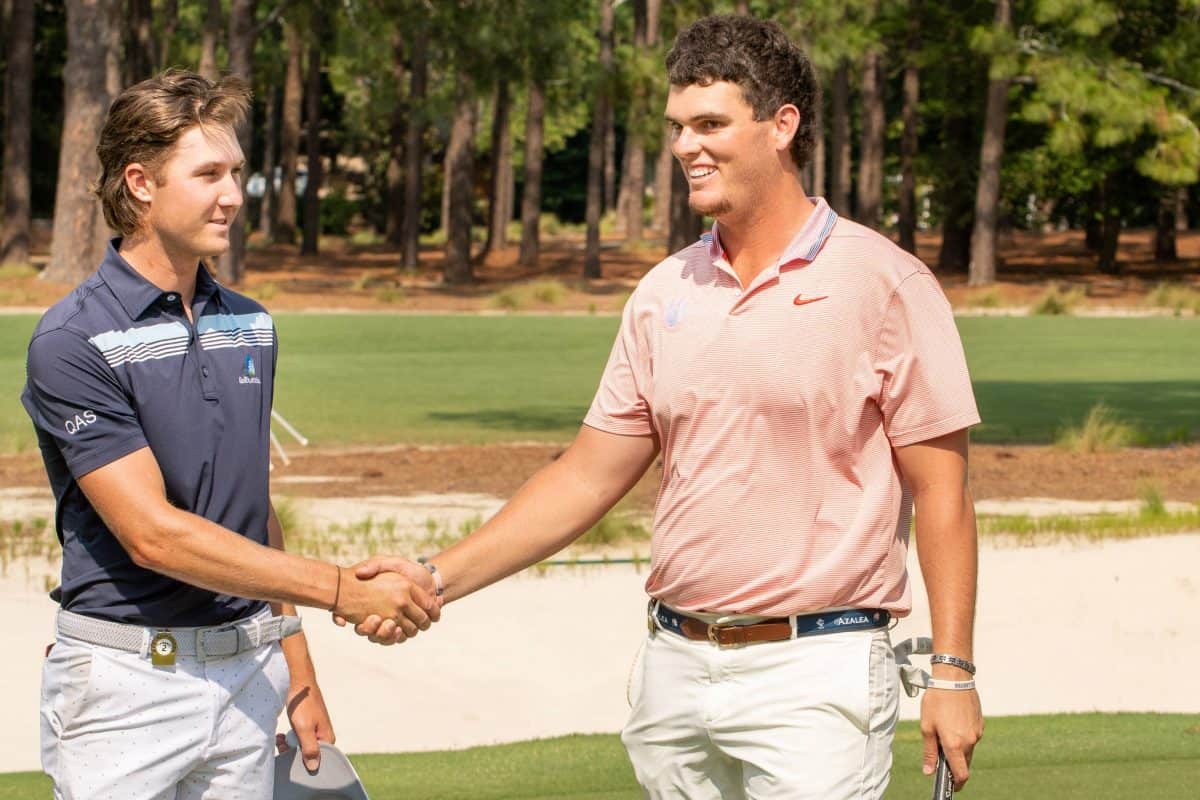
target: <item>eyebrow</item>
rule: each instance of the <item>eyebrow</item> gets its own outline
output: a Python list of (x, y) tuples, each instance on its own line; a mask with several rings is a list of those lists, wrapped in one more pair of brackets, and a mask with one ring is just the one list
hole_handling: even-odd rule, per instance
[[(230, 162), (213, 161), (205, 162), (195, 167), (195, 171), (199, 172), (211, 169), (224, 167)], [(246, 163), (244, 159), (232, 165), (232, 168), (244, 168)]]
[[(733, 118), (724, 113), (713, 111), (703, 111), (694, 115), (686, 122), (693, 122), (707, 120), (711, 120), (723, 122), (729, 122)], [(664, 114), (665, 121), (675, 123), (681, 123), (681, 120), (674, 119), (669, 114)]]

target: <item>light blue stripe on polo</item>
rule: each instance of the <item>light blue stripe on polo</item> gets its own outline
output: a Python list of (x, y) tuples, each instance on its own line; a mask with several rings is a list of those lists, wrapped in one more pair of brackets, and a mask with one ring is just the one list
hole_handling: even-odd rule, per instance
[(815, 258), (831, 232), (832, 228), (836, 221), (838, 215), (831, 207), (828, 211), (825, 222), (813, 245), (804, 257), (804, 261), (811, 261)]
[(200, 317), (196, 326), (197, 334), (202, 335), (212, 332), (220, 332), (235, 333), (239, 331), (264, 330), (273, 330), (273, 321), (269, 314), (262, 312), (234, 315), (209, 315)]
[(181, 337), (186, 340), (188, 336), (188, 331), (182, 323), (172, 322), (133, 328), (121, 331), (110, 331), (95, 335), (88, 340), (101, 351), (108, 351), (118, 347), (133, 347), (139, 345), (150, 345)]

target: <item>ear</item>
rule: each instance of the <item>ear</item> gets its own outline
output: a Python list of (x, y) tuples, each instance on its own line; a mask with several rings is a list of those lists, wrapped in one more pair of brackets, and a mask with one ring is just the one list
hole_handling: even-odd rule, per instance
[(799, 109), (793, 104), (785, 104), (776, 111), (773, 120), (773, 137), (778, 151), (786, 151), (790, 146), (798, 131), (801, 117)]
[(155, 186), (155, 182), (146, 169), (142, 164), (134, 162), (127, 165), (124, 170), (124, 179), (128, 190), (135, 199), (147, 203), (151, 202)]

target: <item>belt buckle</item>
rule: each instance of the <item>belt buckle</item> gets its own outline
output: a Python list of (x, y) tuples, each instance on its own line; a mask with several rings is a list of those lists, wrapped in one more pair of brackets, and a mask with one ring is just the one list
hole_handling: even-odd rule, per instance
[[(208, 660), (210, 656), (214, 658), (226, 658), (236, 655), (239, 651), (240, 638), (236, 626), (223, 626), (223, 627), (203, 629), (196, 631), (196, 637), (195, 648), (197, 661), (204, 662)], [(218, 636), (224, 634), (233, 634), (233, 649), (229, 652), (224, 652), (223, 648), (217, 647), (218, 652), (210, 654), (205, 646), (205, 640), (207, 636)]]
[(727, 626), (714, 624), (708, 624), (707, 633), (707, 638), (711, 643), (721, 649), (740, 646), (739, 643), (733, 642), (727, 643), (721, 642), (718, 638), (720, 632), (736, 626)]

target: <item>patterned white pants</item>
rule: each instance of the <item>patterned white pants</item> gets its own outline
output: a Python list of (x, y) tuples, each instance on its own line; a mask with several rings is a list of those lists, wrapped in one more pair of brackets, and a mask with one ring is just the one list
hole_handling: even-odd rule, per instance
[(892, 740), (898, 716), (899, 687), (893, 653), (886, 629), (823, 635), (724, 649), (659, 630), (648, 638), (630, 680), (631, 717), (621, 735), (637, 777), (649, 798), (729, 799), (852, 800), (883, 798), (890, 772)]
[(263, 800), (273, 795), (274, 732), (289, 684), (288, 668), (278, 642), (230, 657), (202, 662), (190, 657), (179, 657), (173, 667), (153, 667), (148, 657), (59, 636), (44, 664), (41, 703), (41, 747), (43, 768), (55, 783), (55, 800)]

